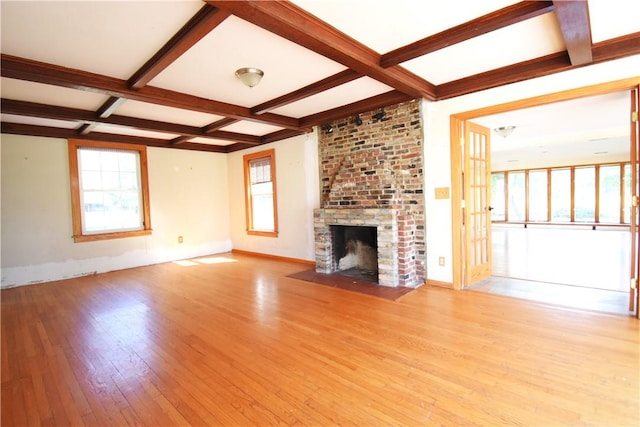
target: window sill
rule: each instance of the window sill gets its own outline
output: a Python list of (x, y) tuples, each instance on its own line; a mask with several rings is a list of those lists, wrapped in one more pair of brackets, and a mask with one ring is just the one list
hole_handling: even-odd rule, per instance
[(81, 235), (73, 236), (74, 242), (77, 243), (95, 241), (115, 239), (131, 237), (149, 235), (153, 232), (149, 229), (147, 230), (141, 230), (129, 231), (117, 232), (105, 233), (93, 234)]

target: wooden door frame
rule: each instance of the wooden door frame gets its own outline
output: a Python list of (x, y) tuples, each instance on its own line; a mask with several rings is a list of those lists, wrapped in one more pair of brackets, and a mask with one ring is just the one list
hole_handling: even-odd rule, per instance
[(463, 183), (461, 171), (463, 162), (461, 145), (464, 141), (464, 131), (463, 126), (466, 121), (485, 116), (554, 103), (610, 93), (634, 90), (640, 83), (640, 76), (563, 91), (509, 102), (454, 114), (450, 116), (451, 183), (452, 249), (453, 289), (460, 290), (465, 286), (464, 279), (464, 259), (466, 255), (462, 252), (464, 235), (462, 227), (463, 222), (462, 203), (462, 195)]

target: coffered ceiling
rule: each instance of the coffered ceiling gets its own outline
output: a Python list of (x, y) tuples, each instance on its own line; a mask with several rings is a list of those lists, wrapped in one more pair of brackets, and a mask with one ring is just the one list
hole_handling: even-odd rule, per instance
[[(419, 97), (437, 101), (519, 81), (640, 54), (640, 2), (611, 2), (607, 0), (572, 1), (448, 0), (393, 0), (206, 1), (1, 1), (1, 124), (3, 133), (89, 139), (218, 152), (229, 152), (308, 132), (312, 126)], [(235, 69), (254, 66), (264, 71), (264, 79), (254, 88), (245, 87), (235, 76)]]

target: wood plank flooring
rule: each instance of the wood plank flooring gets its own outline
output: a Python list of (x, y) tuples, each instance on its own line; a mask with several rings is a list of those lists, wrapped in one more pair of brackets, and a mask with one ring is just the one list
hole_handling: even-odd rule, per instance
[(493, 276), (469, 287), (470, 290), (526, 299), (565, 307), (628, 315), (630, 248), (629, 228), (613, 227), (593, 230), (589, 228), (536, 225), (528, 227), (494, 224), (492, 231), (493, 249)]
[(628, 292), (630, 268), (630, 234), (628, 228), (592, 229), (588, 228), (535, 225), (529, 227), (492, 225), (493, 275), (542, 282), (570, 285), (617, 291)]
[(634, 318), (568, 310), (483, 293), (461, 292), (424, 286), (394, 301), (285, 277), (309, 266), (236, 254), (225, 254), (186, 262), (165, 264), (1, 291), (1, 406), (2, 426), (68, 425), (124, 426), (213, 425), (247, 426), (284, 425), (549, 425), (595, 425), (636, 426), (640, 423), (639, 358), (639, 322)]

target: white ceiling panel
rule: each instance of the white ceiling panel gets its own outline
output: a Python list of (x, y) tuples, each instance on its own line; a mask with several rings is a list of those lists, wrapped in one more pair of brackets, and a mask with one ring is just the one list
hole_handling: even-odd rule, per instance
[(260, 136), (268, 134), (283, 129), (279, 127), (266, 124), (249, 121), (244, 120), (234, 123), (221, 129), (225, 131), (243, 133), (251, 135)]
[(171, 123), (202, 127), (214, 122), (223, 118), (222, 116), (181, 109), (136, 101), (131, 100), (126, 100), (117, 110), (115, 114), (140, 118), (163, 121)]
[(562, 35), (556, 23), (557, 19), (554, 14), (545, 14), (535, 18), (471, 39), (406, 62), (401, 65), (431, 82), (437, 85), (494, 69), (564, 50), (565, 46)]
[(2, 11), (1, 44), (3, 53), (106, 75), (126, 80), (150, 58), (204, 5), (201, 1), (181, 1), (18, 1), (0, 1)]
[(445, 5), (439, 0), (395, 0), (391, 2), (383, 0), (292, 0), (295, 3), (346, 34), (382, 54), (476, 18), (517, 2), (517, 0), (486, 0), (480, 1), (458, 0), (448, 0)]
[(169, 140), (174, 138), (178, 135), (167, 133), (149, 131), (128, 127), (112, 125), (108, 124), (97, 124), (93, 130), (95, 132), (110, 133), (150, 138), (154, 138), (164, 140)]
[(318, 112), (324, 111), (357, 101), (361, 99), (367, 98), (387, 92), (392, 90), (392, 88), (368, 77), (364, 77), (336, 87), (318, 94), (287, 105), (274, 110), (272, 112), (297, 118), (302, 117)]
[(199, 137), (197, 137), (189, 140), (188, 142), (197, 143), (208, 145), (213, 145), (226, 146), (231, 145), (235, 143), (234, 141), (231, 141), (215, 139)]
[(37, 83), (7, 78), (3, 77), (0, 81), (1, 86), (0, 91), (2, 98), (46, 104), (88, 110), (94, 110), (100, 107), (108, 98), (106, 95), (96, 93)]
[(503, 138), (493, 131), (491, 140), (492, 164), (493, 170), (501, 170), (527, 166), (533, 164), (562, 164), (562, 159), (578, 158), (583, 159), (593, 158), (592, 162), (618, 160), (629, 151), (629, 123), (630, 105), (628, 92), (618, 92), (512, 111), (474, 119), (472, 121), (491, 129), (503, 126), (513, 125), (517, 127), (510, 136)]
[[(151, 81), (150, 85), (243, 106), (250, 107), (287, 93), (342, 71), (345, 67), (296, 44), (247, 22), (235, 17), (230, 17)], [(264, 76), (260, 84), (252, 88), (245, 87), (235, 76), (235, 71), (243, 67), (255, 67), (263, 70)]]
[(592, 41), (595, 43), (632, 33), (640, 32), (640, 1), (628, 0), (619, 0), (615, 1), (607, 0), (588, 0), (592, 37)]
[(41, 126), (47, 126), (59, 128), (70, 129), (75, 129), (80, 125), (76, 122), (64, 121), (60, 120), (37, 118), (39, 117), (20, 116), (9, 114), (0, 114), (2, 122), (6, 122), (5, 121), (13, 123), (30, 125)]

